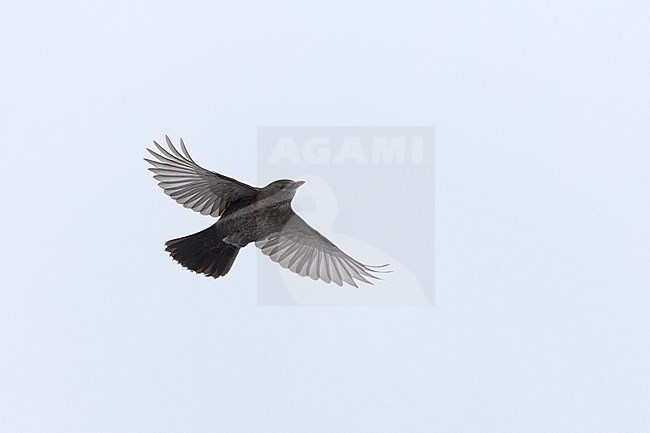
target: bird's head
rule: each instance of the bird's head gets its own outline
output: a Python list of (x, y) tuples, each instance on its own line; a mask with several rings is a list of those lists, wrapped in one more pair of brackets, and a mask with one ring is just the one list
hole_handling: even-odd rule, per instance
[(260, 198), (267, 198), (274, 202), (280, 202), (291, 201), (295, 195), (297, 189), (305, 183), (304, 181), (281, 180), (277, 180), (264, 187), (261, 191)]

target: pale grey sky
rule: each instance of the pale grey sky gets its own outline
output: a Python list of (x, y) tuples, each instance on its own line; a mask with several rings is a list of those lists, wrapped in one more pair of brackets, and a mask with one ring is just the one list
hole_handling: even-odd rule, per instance
[[(0, 160), (3, 191), (0, 266), (0, 433), (345, 432), (636, 432), (650, 424), (649, 271), (650, 208), (649, 4), (641, 2), (561, 1), (329, 2), (113, 1), (4, 2), (0, 16), (0, 114), (4, 155)], [(152, 139), (181, 136), (204, 166), (256, 185), (256, 128), (260, 125), (433, 125), (436, 130), (436, 305), (432, 307), (257, 307), (256, 249), (243, 249), (231, 274), (219, 281), (193, 275), (173, 263), (163, 251), (163, 241), (204, 229), (211, 221), (172, 202), (154, 183), (142, 158)]]

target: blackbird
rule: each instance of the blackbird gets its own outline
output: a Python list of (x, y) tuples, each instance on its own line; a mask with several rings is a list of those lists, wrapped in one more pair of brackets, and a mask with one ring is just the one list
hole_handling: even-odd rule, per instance
[(144, 159), (154, 167), (149, 168), (165, 193), (184, 206), (202, 214), (220, 218), (215, 224), (200, 232), (166, 242), (166, 250), (174, 260), (189, 270), (215, 278), (223, 276), (229, 272), (240, 249), (252, 242), (275, 262), (297, 274), (341, 286), (346, 283), (358, 288), (356, 281), (372, 284), (368, 279), (380, 279), (376, 274), (386, 272), (381, 269), (388, 265), (372, 266), (363, 264), (347, 255), (325, 237), (311, 227), (292, 210), (291, 202), (303, 181), (277, 180), (262, 188), (253, 187), (218, 173), (204, 169), (191, 158), (181, 137), (180, 144), (182, 155), (166, 135), (168, 151), (154, 141), (159, 153), (147, 149), (156, 160)]

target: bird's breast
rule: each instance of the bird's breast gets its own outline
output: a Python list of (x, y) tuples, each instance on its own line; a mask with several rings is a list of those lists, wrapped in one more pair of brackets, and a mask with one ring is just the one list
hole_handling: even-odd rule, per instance
[(229, 209), (221, 218), (217, 224), (222, 232), (228, 234), (237, 234), (241, 235), (249, 242), (253, 242), (264, 239), (270, 234), (281, 230), (286, 222), (287, 218), (286, 210), (270, 206), (262, 207), (258, 207), (253, 204), (239, 209)]

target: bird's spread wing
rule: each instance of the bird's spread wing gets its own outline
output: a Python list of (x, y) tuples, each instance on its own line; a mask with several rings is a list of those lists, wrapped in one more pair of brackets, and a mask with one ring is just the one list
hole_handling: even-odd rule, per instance
[(346, 254), (297, 215), (293, 214), (289, 221), (280, 232), (273, 233), (263, 240), (256, 242), (256, 246), (261, 249), (263, 253), (282, 266), (302, 276), (308, 276), (314, 280), (320, 279), (328, 283), (333, 282), (340, 286), (345, 282), (357, 288), (356, 280), (371, 284), (368, 278), (379, 279), (375, 274), (386, 272), (379, 269), (385, 266), (371, 266), (365, 265), (355, 260)]
[(174, 147), (170, 139), (166, 135), (166, 141), (170, 151), (164, 148), (154, 141), (159, 153), (147, 149), (157, 160), (144, 159), (153, 166), (150, 170), (155, 174), (154, 178), (159, 181), (159, 185), (165, 193), (184, 206), (202, 214), (217, 217), (223, 214), (229, 204), (242, 198), (257, 195), (258, 189), (233, 179), (205, 169), (201, 167), (192, 160), (181, 138), (180, 142), (182, 154)]

